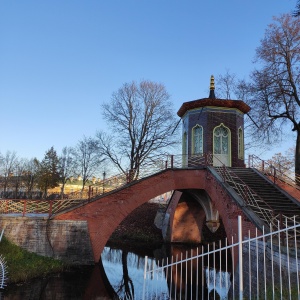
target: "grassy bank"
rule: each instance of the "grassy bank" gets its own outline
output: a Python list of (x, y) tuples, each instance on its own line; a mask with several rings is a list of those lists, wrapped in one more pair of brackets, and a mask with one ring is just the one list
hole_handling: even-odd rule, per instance
[(53, 272), (57, 272), (63, 270), (66, 266), (60, 261), (54, 259), (41, 256), (34, 254), (22, 249), (15, 245), (10, 242), (4, 237), (0, 244), (0, 255), (5, 259), (7, 267), (8, 275), (8, 283), (22, 282), (37, 277), (44, 276), (48, 274)]

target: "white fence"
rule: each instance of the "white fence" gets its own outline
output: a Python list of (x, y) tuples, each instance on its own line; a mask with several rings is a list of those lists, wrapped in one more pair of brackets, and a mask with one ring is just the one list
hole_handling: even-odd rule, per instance
[(168, 260), (154, 264), (149, 263), (146, 258), (145, 265), (143, 295), (139, 299), (216, 299), (300, 299), (298, 244), (297, 235), (300, 225), (295, 223), (291, 226), (273, 231), (271, 225), (267, 232), (250, 238), (250, 233), (242, 240), (242, 226), (241, 217), (239, 217), (239, 231), (237, 243), (225, 241), (225, 246), (218, 242), (206, 248), (197, 248), (197, 253), (182, 253)]

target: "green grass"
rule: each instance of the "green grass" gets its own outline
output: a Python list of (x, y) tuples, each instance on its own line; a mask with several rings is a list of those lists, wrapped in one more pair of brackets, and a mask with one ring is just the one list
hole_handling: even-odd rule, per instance
[(22, 282), (26, 281), (35, 277), (42, 277), (50, 273), (61, 271), (67, 266), (64, 263), (58, 260), (37, 255), (38, 254), (31, 253), (13, 244), (4, 237), (3, 238), (0, 244), (0, 253), (6, 262), (8, 274), (8, 283)]

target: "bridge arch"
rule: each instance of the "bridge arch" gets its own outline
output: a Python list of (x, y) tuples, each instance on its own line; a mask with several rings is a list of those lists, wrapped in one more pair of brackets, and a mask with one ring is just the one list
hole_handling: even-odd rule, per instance
[(216, 232), (220, 225), (219, 217), (219, 213), (208, 194), (204, 189), (187, 189), (180, 191), (175, 191), (173, 194), (166, 212), (162, 230), (163, 236), (166, 241), (186, 243), (200, 243), (202, 240), (202, 228), (205, 220), (206, 221), (206, 225), (212, 233)]
[(53, 216), (52, 219), (61, 220), (83, 220), (87, 221), (95, 262), (98, 262), (102, 251), (109, 238), (116, 228), (134, 209), (153, 198), (171, 190), (205, 190), (210, 199), (212, 199), (212, 204), (220, 214), (225, 216), (223, 223), (228, 236), (237, 231), (237, 225), (230, 221), (231, 216), (235, 218), (239, 214), (243, 214), (229, 197), (220, 184), (212, 175), (208, 169), (204, 168), (202, 169), (168, 169), (156, 174), (133, 183), (113, 192), (105, 194), (104, 196), (70, 209), (62, 213)]
[(193, 196), (194, 199), (201, 205), (204, 210), (206, 218), (206, 224), (208, 228), (209, 228), (211, 232), (215, 232), (219, 227), (220, 223), (219, 222), (219, 213), (215, 206), (214, 206), (212, 201), (211, 199), (205, 190), (201, 189), (199, 190), (189, 190), (188, 193)]

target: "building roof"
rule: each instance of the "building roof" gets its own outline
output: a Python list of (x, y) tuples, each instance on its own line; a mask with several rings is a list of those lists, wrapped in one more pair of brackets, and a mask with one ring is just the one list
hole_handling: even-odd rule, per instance
[(230, 108), (234, 108), (239, 110), (244, 113), (248, 113), (251, 109), (246, 103), (241, 100), (237, 100), (217, 99), (207, 98), (203, 98), (201, 99), (195, 100), (187, 102), (184, 102), (178, 111), (177, 114), (179, 117), (183, 117), (186, 112), (193, 109), (210, 106), (219, 107)]

